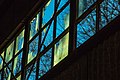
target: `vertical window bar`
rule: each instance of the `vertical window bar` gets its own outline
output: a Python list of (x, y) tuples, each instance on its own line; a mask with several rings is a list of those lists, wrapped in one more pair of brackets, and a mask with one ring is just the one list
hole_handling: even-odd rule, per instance
[(96, 11), (96, 34), (99, 30), (99, 26), (100, 14), (100, 5), (98, 1), (97, 0)]

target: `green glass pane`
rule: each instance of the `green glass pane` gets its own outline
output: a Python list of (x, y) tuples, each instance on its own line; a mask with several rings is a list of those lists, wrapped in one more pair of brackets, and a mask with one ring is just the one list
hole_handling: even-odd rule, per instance
[(1, 58), (4, 58), (4, 53), (3, 51), (1, 55), (0, 53), (1, 57), (0, 55), (0, 69), (2, 69), (3, 65), (3, 59)]
[(77, 25), (77, 47), (78, 47), (86, 41), (92, 36), (94, 35), (96, 31), (96, 26), (95, 28), (96, 24), (96, 10), (93, 10), (90, 14)]
[(29, 45), (29, 49), (28, 58), (27, 62), (29, 63), (31, 61), (35, 58), (38, 52), (38, 41), (39, 37), (37, 36)]
[(67, 28), (69, 27), (69, 23), (70, 9), (70, 5), (68, 5), (57, 17), (57, 21), (56, 34), (57, 37)]
[(54, 66), (60, 62), (62, 60), (68, 55), (68, 51), (69, 37), (69, 33), (68, 33), (61, 39), (60, 40), (60, 41), (55, 44), (54, 58)]
[(22, 56), (23, 52), (19, 53), (20, 54), (16, 57), (15, 57), (14, 61), (13, 72), (15, 76), (21, 69), (22, 63)]
[(23, 47), (24, 39), (24, 29), (18, 36), (16, 39), (16, 53), (20, 51)]
[(10, 61), (12, 59), (14, 46), (14, 40), (8, 47), (6, 50), (6, 54), (5, 59), (6, 63)]
[(21, 80), (21, 74), (18, 78), (17, 76), (17, 80)]
[(79, 1), (78, 12), (78, 17), (80, 17), (91, 5), (97, 1), (98, 0), (77, 0)]
[(40, 13), (38, 13), (34, 19), (33, 17), (33, 19), (30, 23), (30, 40), (39, 30), (39, 17)]
[(10, 80), (11, 74), (9, 69), (8, 68), (4, 68), (4, 73), (3, 80)]
[(52, 57), (52, 49), (51, 49), (45, 53), (40, 59), (39, 72), (39, 78), (42, 76), (51, 69), (51, 65)]

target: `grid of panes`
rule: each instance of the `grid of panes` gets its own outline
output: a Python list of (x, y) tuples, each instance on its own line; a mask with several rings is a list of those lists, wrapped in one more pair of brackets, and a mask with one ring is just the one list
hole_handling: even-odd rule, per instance
[[(114, 19), (119, 15), (120, 15), (120, 9), (119, 0), (105, 0), (101, 1), (97, 0), (79, 0), (78, 13), (78, 17), (80, 21), (77, 25), (77, 38), (76, 45), (77, 43), (76, 47), (78, 47), (86, 41), (92, 36), (96, 33), (97, 29), (97, 24), (98, 26), (98, 30), (102, 29), (104, 27), (110, 22)], [(85, 12), (88, 12), (88, 10), (90, 7), (90, 6), (94, 5), (96, 1), (97, 4), (96, 5), (100, 6), (99, 7), (95, 6), (93, 6), (94, 10), (85, 17), (84, 19), (80, 20), (80, 17), (85, 15), (81, 15)], [(99, 10), (98, 12), (96, 11)], [(96, 22), (99, 21), (98, 23)]]
[(15, 38), (8, 46), (8, 48), (7, 46), (1, 55), (0, 58), (0, 68), (1, 72), (0, 77), (1, 75), (0, 79), (6, 80), (10, 80), (11, 78), (15, 77), (15, 75), (19, 73), (21, 70), (22, 63), (21, 65), (22, 59), (22, 55), (23, 51), (21, 50), (23, 50), (24, 36), (24, 28)]
[[(30, 32), (29, 39), (29, 43), (28, 41), (29, 48), (27, 61), (27, 65), (29, 65), (32, 60), (35, 60), (36, 56), (42, 54), (37, 61), (31, 64), (31, 66), (28, 66), (27, 71), (28, 71), (26, 75), (26, 79), (29, 80), (35, 80), (36, 78), (36, 74), (38, 74), (38, 78), (39, 78), (45, 74), (47, 72), (54, 66), (57, 64), (68, 55), (68, 47), (69, 35), (68, 33), (59, 40), (53, 44), (47, 52), (43, 53), (42, 52), (50, 45), (55, 41), (53, 40), (59, 37), (69, 26), (69, 22), (70, 6), (68, 0), (58, 0), (56, 5), (59, 7), (55, 7), (55, 1), (57, 0), (49, 0), (47, 4), (44, 6), (42, 10), (38, 12), (34, 18), (30, 21), (30, 29), (29, 34)], [(39, 63), (39, 71), (36, 72), (37, 67), (36, 67)], [(55, 8), (57, 8), (57, 11), (55, 11)], [(53, 29), (56, 28), (56, 30)], [(54, 55), (54, 56), (51, 55), (55, 54)], [(33, 72), (28, 72), (31, 71)], [(41, 16), (42, 14), (42, 18)], [(56, 27), (55, 25), (56, 23)], [(55, 38), (54, 37), (55, 35)]]

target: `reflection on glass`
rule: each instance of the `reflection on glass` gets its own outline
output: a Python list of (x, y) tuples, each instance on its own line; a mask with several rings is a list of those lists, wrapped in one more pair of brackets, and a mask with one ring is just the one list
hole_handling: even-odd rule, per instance
[(4, 68), (4, 73), (3, 80), (10, 80), (11, 74), (9, 69), (8, 68)]
[(96, 28), (95, 30), (96, 22), (96, 10), (93, 11), (84, 19), (77, 25), (77, 47), (78, 47), (82, 44), (92, 36), (95, 34)]
[(37, 54), (38, 50), (38, 37), (39, 39), (38, 35), (29, 45), (29, 49), (28, 58), (27, 62), (30, 63), (28, 62), (32, 61)]
[(55, 65), (65, 58), (68, 54), (68, 50), (69, 38), (69, 33), (68, 33), (61, 39), (60, 40), (57, 44), (56, 42), (55, 46), (54, 57), (54, 65)]
[(100, 23), (100, 29), (104, 27), (106, 25), (117, 16), (120, 14), (120, 6), (118, 0), (104, 0), (100, 5), (101, 18)]
[(14, 46), (14, 40), (8, 47), (6, 50), (6, 55), (5, 59), (6, 63), (10, 61), (12, 59)]
[(49, 0), (49, 1), (45, 6), (42, 14), (43, 18), (43, 22), (42, 25), (45, 25), (50, 19), (51, 18), (52, 18), (54, 10), (54, 0)]
[(15, 76), (21, 69), (22, 61), (22, 53), (24, 52), (19, 53), (19, 54), (14, 60), (13, 72)]
[(17, 76), (17, 80), (21, 80), (21, 74), (18, 78)]
[(91, 5), (95, 2), (97, 1), (95, 0), (79, 0), (78, 13), (78, 17), (80, 17)]
[[(36, 63), (34, 64), (34, 66), (32, 65), (27, 69), (27, 77), (26, 77), (26, 80), (36, 80)], [(34, 67), (32, 68), (32, 67)], [(31, 70), (32, 70), (32, 71)], [(31, 72), (30, 72), (31, 71)]]
[(16, 53), (20, 51), (23, 47), (24, 39), (24, 29), (18, 36), (16, 40)]
[(33, 19), (30, 23), (30, 39), (38, 32), (39, 28), (39, 12), (35, 18), (33, 18)]
[(58, 10), (62, 8), (68, 0), (58, 0), (58, 3), (60, 3), (58, 9)]
[(52, 49), (51, 49), (43, 55), (40, 59), (39, 73), (39, 78), (42, 76), (51, 69), (51, 65), (52, 53)]
[[(45, 36), (47, 33), (47, 35), (42, 46), (42, 47), (41, 51), (50, 44), (53, 40), (53, 28), (54, 22), (51, 23), (53, 24), (51, 24), (49, 29), (48, 26), (49, 28), (49, 24), (42, 32), (42, 38), (41, 43), (42, 43)], [(48, 29), (48, 33), (47, 32)]]
[(1, 57), (0, 55), (0, 69), (2, 69), (3, 63), (3, 59), (1, 58), (4, 58), (4, 51), (1, 55), (0, 53)]
[(57, 38), (69, 25), (69, 21), (70, 11), (70, 6), (68, 5), (57, 17), (57, 27), (56, 34)]

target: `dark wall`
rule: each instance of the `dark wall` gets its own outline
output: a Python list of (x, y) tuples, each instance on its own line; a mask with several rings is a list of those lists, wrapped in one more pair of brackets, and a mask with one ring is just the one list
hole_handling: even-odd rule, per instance
[(38, 0), (3, 0), (5, 1), (1, 1), (0, 8), (0, 45), (9, 35), (18, 25), (21, 21), (28, 13), (36, 3)]
[[(116, 32), (116, 33), (105, 40), (92, 50), (91, 51), (86, 53), (86, 55), (81, 56), (75, 63), (71, 63), (71, 65), (65, 70), (60, 74), (53, 79), (56, 80), (119, 80), (120, 72), (120, 31), (118, 32)], [(78, 54), (80, 54), (79, 52)]]

